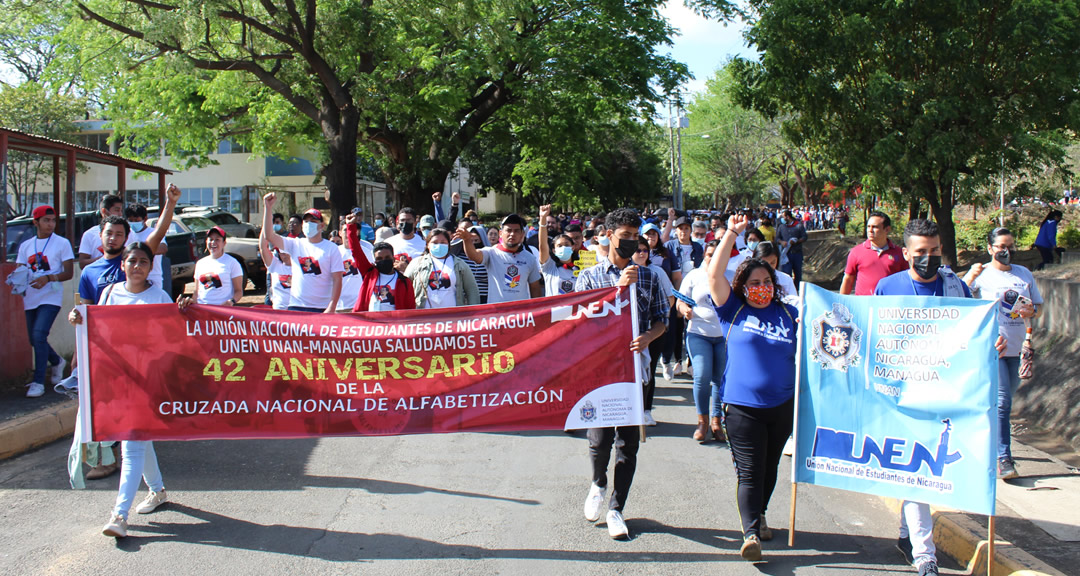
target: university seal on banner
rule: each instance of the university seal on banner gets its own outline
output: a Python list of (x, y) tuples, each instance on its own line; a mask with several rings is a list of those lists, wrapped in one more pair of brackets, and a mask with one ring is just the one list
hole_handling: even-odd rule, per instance
[(596, 419), (596, 410), (594, 406), (590, 401), (586, 401), (580, 410), (581, 415), (581, 419), (586, 422), (591, 422)]
[(853, 317), (850, 311), (842, 304), (834, 302), (831, 311), (824, 313), (812, 322), (812, 346), (810, 352), (812, 361), (821, 365), (822, 369), (834, 369), (846, 372), (849, 366), (858, 365), (861, 360), (858, 350), (864, 332), (852, 322)]

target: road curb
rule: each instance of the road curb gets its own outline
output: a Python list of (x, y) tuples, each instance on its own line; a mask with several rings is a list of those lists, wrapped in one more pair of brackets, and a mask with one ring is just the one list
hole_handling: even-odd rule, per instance
[[(978, 575), (987, 574), (988, 531), (968, 515), (956, 512), (940, 510), (933, 510), (934, 524), (934, 542), (938, 552), (947, 555), (966, 567), (967, 574)], [(1010, 543), (995, 537), (994, 566), (992, 576), (1068, 576)], [(881, 498), (894, 513), (899, 514), (901, 501), (893, 498)]]
[(76, 403), (65, 403), (30, 414), (0, 424), (0, 460), (4, 460), (64, 437), (71, 436), (74, 431), (77, 411), (78, 407)]

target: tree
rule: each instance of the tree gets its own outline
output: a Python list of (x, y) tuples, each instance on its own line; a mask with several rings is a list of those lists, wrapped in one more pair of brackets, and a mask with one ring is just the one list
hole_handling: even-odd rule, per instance
[[(5, 86), (0, 89), (0, 126), (58, 140), (72, 141), (76, 132), (75, 120), (80, 119), (85, 112), (85, 102), (77, 98), (49, 92), (37, 82), (25, 82), (17, 86)], [(39, 179), (50, 181), (53, 177), (51, 157), (12, 150), (9, 154), (7, 177), (9, 192), (14, 199), (13, 208), (16, 213), (27, 213), (32, 207)]]
[(734, 81), (728, 65), (717, 71), (706, 83), (706, 90), (696, 96), (687, 108), (692, 128), (692, 135), (684, 136), (683, 141), (686, 181), (691, 194), (700, 198), (704, 204), (717, 207), (745, 206), (759, 203), (770, 184), (770, 166), (783, 153), (783, 139), (779, 131), (779, 124), (756, 111), (744, 108), (734, 101), (732, 92)]
[(805, 2), (797, 0), (752, 0), (748, 3), (755, 16), (747, 40), (762, 53), (760, 62), (736, 60), (736, 75), (740, 83), (740, 101), (770, 115), (791, 114), (787, 128), (827, 154), (843, 171), (872, 190), (899, 189), (905, 198), (926, 200), (940, 228), (946, 263), (956, 262), (955, 231), (952, 216), (957, 191), (979, 187), (1003, 169), (1012, 173), (1036, 166), (1061, 164), (1064, 152), (1055, 131), (1075, 126), (1080, 114), (1080, 0), (1041, 1), (961, 0), (934, 2), (851, 0), (840, 2)]
[(573, 113), (587, 117), (596, 101), (647, 114), (659, 91), (673, 88), (686, 74), (686, 69), (654, 49), (669, 42), (672, 31), (658, 11), (660, 0), (644, 0), (632, 3), (580, 0), (477, 0), (463, 3), (377, 2), (370, 0), (232, 0), (151, 2), (146, 0), (88, 0), (76, 2), (79, 12), (96, 26), (85, 27), (80, 41), (89, 46), (101, 35), (98, 45), (127, 38), (139, 41), (117, 51), (124, 71), (110, 87), (114, 103), (109, 115), (122, 134), (135, 134), (135, 144), (165, 140), (168, 153), (205, 163), (210, 143), (227, 134), (262, 154), (279, 151), (286, 137), (321, 144), (326, 152), (323, 172), (335, 211), (354, 205), (357, 146), (374, 153), (390, 187), (404, 204), (423, 205), (432, 191), (439, 190), (464, 148), (506, 108), (516, 108), (520, 115), (555, 99), (573, 102)]

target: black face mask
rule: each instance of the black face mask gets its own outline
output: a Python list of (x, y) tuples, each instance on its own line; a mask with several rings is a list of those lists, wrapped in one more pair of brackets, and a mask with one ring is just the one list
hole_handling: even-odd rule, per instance
[(383, 259), (375, 261), (375, 266), (380, 274), (390, 274), (394, 269), (394, 263), (392, 259)]
[(994, 255), (994, 259), (1000, 263), (1004, 265), (1009, 265), (1011, 261), (1011, 251), (1007, 249), (996, 252)]
[(924, 280), (930, 280), (936, 276), (941, 265), (941, 256), (929, 255), (912, 256), (911, 266), (918, 276)]
[(411, 222), (404, 222), (401, 227), (401, 233), (405, 235), (409, 235), (415, 233), (415, 224)]
[(479, 250), (480, 249), (484, 248), (485, 246), (483, 242), (474, 242), (474, 247)]
[(636, 239), (619, 239), (616, 248), (616, 252), (620, 258), (630, 260), (636, 251), (638, 243)]

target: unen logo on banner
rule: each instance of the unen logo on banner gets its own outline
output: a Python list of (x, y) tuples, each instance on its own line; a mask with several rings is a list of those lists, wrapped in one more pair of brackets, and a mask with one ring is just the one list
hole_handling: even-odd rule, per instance
[(932, 476), (941, 477), (946, 466), (960, 460), (964, 456), (958, 451), (949, 453), (949, 442), (951, 431), (951, 422), (947, 419), (943, 421), (945, 427), (940, 436), (938, 446), (932, 455), (930, 449), (918, 442), (914, 442), (908, 462), (901, 461), (907, 440), (900, 438), (885, 438), (883, 446), (870, 436), (865, 436), (860, 455), (855, 456), (855, 433), (818, 427), (816, 431), (812, 457), (838, 460), (858, 464), (867, 464), (872, 457), (877, 460), (881, 468), (903, 472), (917, 472), (925, 462)]
[(551, 323), (567, 320), (573, 320), (585, 317), (593, 319), (604, 317), (612, 313), (617, 316), (621, 315), (622, 309), (628, 306), (630, 302), (626, 299), (619, 298), (614, 302), (607, 302), (595, 301), (585, 305), (577, 305), (575, 311), (573, 306), (560, 306), (551, 308)]

